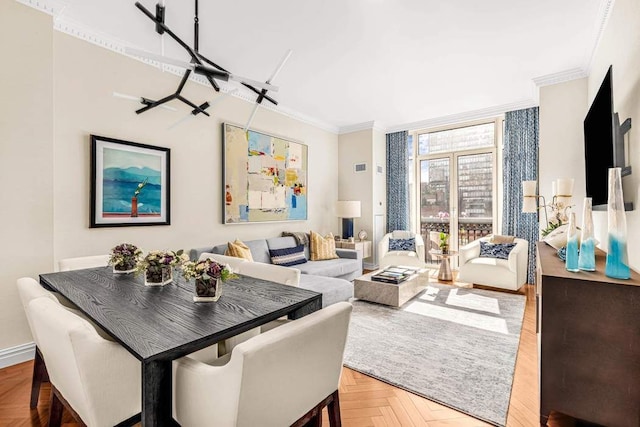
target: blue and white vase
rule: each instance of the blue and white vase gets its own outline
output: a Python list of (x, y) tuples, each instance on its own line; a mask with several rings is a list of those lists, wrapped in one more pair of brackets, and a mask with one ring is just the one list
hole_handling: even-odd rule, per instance
[(569, 222), (567, 234), (566, 259), (566, 270), (573, 272), (579, 272), (579, 242), (577, 229), (576, 224), (576, 220), (575, 213), (571, 211)]
[(584, 199), (581, 239), (578, 264), (580, 270), (589, 271), (596, 271), (595, 260), (595, 244), (594, 229), (592, 211), (592, 198), (588, 197)]
[(623, 198), (622, 187), (621, 168), (609, 168), (608, 203), (608, 250), (606, 260), (605, 275), (612, 278), (619, 279), (630, 279), (630, 269), (628, 261), (627, 246), (627, 229)]

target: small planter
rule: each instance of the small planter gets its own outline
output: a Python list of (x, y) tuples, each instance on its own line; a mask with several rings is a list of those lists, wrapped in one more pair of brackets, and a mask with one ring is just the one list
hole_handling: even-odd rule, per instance
[(163, 286), (167, 284), (172, 282), (173, 278), (173, 268), (169, 265), (164, 265), (160, 266), (150, 266), (146, 269), (145, 274), (145, 286)]
[(122, 263), (117, 264), (113, 266), (113, 273), (116, 274), (126, 274), (131, 273), (135, 271), (136, 261), (134, 260), (129, 260), (131, 261), (126, 261)]
[(203, 279), (195, 279), (195, 294), (193, 297), (193, 302), (213, 302), (217, 301), (220, 297), (222, 293), (222, 285), (223, 281), (220, 279)]

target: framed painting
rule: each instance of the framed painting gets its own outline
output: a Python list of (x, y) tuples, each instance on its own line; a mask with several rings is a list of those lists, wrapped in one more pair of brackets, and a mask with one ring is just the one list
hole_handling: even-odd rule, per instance
[(305, 144), (252, 130), (245, 132), (243, 128), (232, 124), (224, 123), (222, 131), (223, 137), (223, 223), (230, 224), (307, 220), (308, 195), (307, 178), (308, 173), (307, 158), (308, 148)]
[(170, 149), (99, 136), (91, 135), (91, 165), (90, 228), (125, 226), (170, 225)]

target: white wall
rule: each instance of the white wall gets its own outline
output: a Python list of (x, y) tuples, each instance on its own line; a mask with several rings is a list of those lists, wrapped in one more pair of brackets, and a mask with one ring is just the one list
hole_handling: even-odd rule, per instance
[[(573, 203), (573, 208), (579, 223), (581, 222), (583, 201), (586, 191), (583, 121), (587, 111), (587, 79), (583, 78), (559, 84), (542, 87), (540, 93), (539, 127), (540, 133), (539, 168), (539, 193), (546, 198), (547, 203), (551, 203), (552, 191), (552, 182), (559, 178), (574, 178)], [(540, 227), (545, 228), (544, 216), (541, 216)]]
[(31, 337), (16, 290), (16, 279), (25, 276), (37, 277), (38, 273), (50, 270), (53, 257), (53, 202), (52, 193), (53, 161), (53, 119), (52, 114), (53, 98), (51, 77), (53, 67), (51, 18), (14, 1), (1, 1), (0, 9), (0, 56), (3, 60), (0, 70), (0, 79), (2, 90), (0, 97), (0, 191), (1, 198), (0, 207), (0, 294), (0, 350), (31, 341)]
[[(628, 135), (629, 139), (630, 163), (633, 171), (631, 176), (623, 178), (623, 187), (626, 201), (634, 202), (634, 210), (626, 213), (629, 241), (628, 251), (630, 266), (640, 272), (640, 201), (640, 25), (640, 3), (636, 0), (616, 0), (612, 12), (593, 61), (591, 73), (588, 79), (588, 103), (590, 104), (598, 90), (609, 66), (613, 64), (613, 86), (614, 106), (620, 117), (621, 122), (631, 116), (633, 127)], [(595, 212), (594, 217), (596, 237), (606, 243), (607, 218), (605, 212)]]
[[(138, 116), (133, 112), (140, 105), (111, 96), (114, 91), (153, 98), (163, 97), (176, 89), (179, 77), (53, 30), (51, 17), (14, 2), (0, 2), (0, 52), (7, 64), (22, 64), (16, 67), (2, 66), (3, 97), (0, 102), (1, 173), (3, 188), (2, 231), (3, 245), (0, 293), (0, 349), (32, 341), (15, 290), (17, 277), (51, 271), (60, 258), (106, 253), (118, 242), (128, 241), (147, 249), (185, 249), (222, 243), (236, 238), (247, 239), (276, 236), (283, 230), (328, 232), (338, 230), (338, 221), (333, 211), (338, 192), (338, 173), (335, 166), (338, 155), (338, 139), (336, 135), (265, 109), (259, 111), (252, 125), (254, 129), (303, 142), (309, 146), (309, 204), (307, 221), (266, 224), (222, 225), (222, 203), (221, 122), (245, 123), (253, 104), (231, 97), (212, 109), (213, 118), (198, 117), (171, 130), (166, 128), (190, 112), (188, 107), (177, 104), (178, 112), (156, 109)], [(90, 133), (171, 148), (171, 226), (165, 226), (89, 229)], [(186, 97), (197, 102), (211, 101), (217, 96), (211, 88), (188, 82), (184, 92)]]

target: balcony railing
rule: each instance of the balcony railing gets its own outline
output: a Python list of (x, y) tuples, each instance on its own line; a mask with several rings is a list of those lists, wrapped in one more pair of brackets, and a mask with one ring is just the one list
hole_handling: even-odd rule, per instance
[[(493, 231), (491, 218), (460, 218), (458, 221), (458, 248), (482, 237), (490, 235)], [(429, 254), (431, 249), (439, 250), (439, 235), (430, 233), (438, 233), (442, 232), (450, 234), (450, 222), (446, 220), (423, 218), (421, 222), (421, 234), (425, 242), (426, 263), (438, 263), (437, 259)]]

